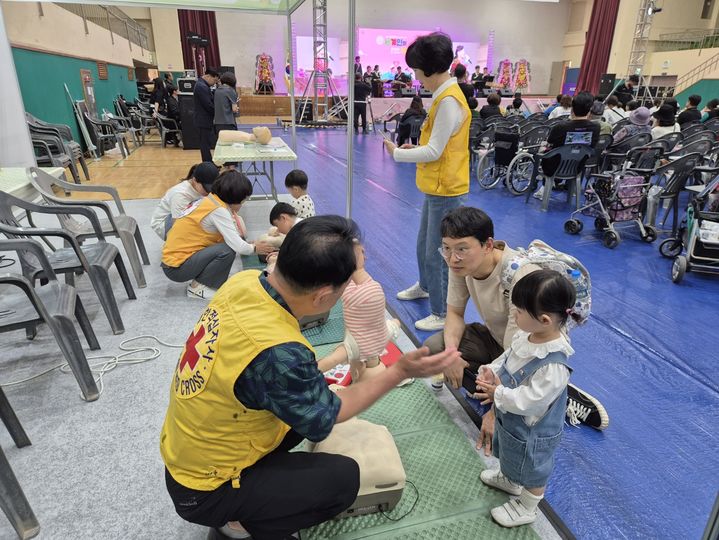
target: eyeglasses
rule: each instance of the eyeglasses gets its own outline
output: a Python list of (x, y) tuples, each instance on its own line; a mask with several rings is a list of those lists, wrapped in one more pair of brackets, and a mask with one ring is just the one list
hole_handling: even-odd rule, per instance
[(462, 261), (467, 255), (472, 248), (468, 247), (450, 248), (446, 246), (438, 247), (438, 251), (444, 259), (449, 260), (453, 254), (458, 261)]

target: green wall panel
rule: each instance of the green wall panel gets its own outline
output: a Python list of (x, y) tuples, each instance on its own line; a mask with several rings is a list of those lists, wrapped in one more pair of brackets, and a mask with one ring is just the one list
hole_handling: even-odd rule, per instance
[(719, 98), (719, 79), (703, 79), (692, 85), (675, 96), (681, 109), (686, 103), (689, 96), (696, 93), (702, 97), (702, 101), (699, 107), (701, 111), (708, 101), (715, 98)]
[(12, 52), (25, 110), (42, 120), (53, 123), (67, 124), (72, 129), (76, 140), (84, 145), (70, 104), (63, 85), (66, 84), (74, 100), (84, 99), (80, 74), (80, 69), (88, 69), (93, 75), (98, 115), (105, 108), (114, 113), (113, 100), (117, 94), (122, 94), (128, 100), (133, 100), (138, 96), (135, 81), (128, 81), (128, 67), (108, 64), (108, 80), (99, 80), (96, 61), (75, 58), (12, 47)]

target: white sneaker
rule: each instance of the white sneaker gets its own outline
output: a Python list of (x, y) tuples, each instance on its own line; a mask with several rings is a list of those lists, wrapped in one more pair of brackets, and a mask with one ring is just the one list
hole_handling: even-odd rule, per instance
[(397, 293), (396, 297), (400, 300), (412, 300), (425, 298), (429, 298), (429, 293), (425, 291), (420, 287), (419, 282), (416, 282), (414, 285), (404, 290)]
[(352, 362), (360, 360), (360, 352), (359, 347), (356, 341), (352, 335), (348, 332), (346, 332), (342, 345), (343, 345), (346, 351), (348, 357), (346, 362)]
[(199, 283), (194, 287), (190, 284), (189, 284), (186, 291), (187, 297), (192, 298), (203, 299), (208, 300), (212, 298), (216, 292), (216, 290), (206, 286)]
[(445, 318), (437, 316), (433, 314), (415, 322), (415, 327), (420, 330), (427, 331), (434, 331), (443, 330), (445, 323)]
[(516, 496), (520, 495), (522, 491), (522, 486), (511, 482), (507, 477), (502, 474), (500, 469), (485, 469), (480, 474), (480, 478), (483, 483), (490, 486)]
[(542, 185), (533, 195), (534, 198), (542, 200), (541, 199), (543, 198), (544, 190), (545, 185)]
[(494, 520), (500, 525), (506, 527), (515, 527), (528, 524), (535, 521), (538, 514), (538, 510), (529, 510), (521, 503), (519, 499), (510, 499), (508, 502), (491, 510), (491, 514)]
[(387, 319), (386, 322), (386, 326), (388, 333), (388, 340), (393, 343), (396, 344), (400, 334), (401, 328), (400, 324), (399, 324), (393, 319)]

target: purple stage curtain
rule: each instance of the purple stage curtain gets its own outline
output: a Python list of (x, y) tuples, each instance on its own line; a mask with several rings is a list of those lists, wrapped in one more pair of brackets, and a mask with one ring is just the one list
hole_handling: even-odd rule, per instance
[(606, 72), (619, 6), (621, 0), (594, 0), (590, 22), (580, 66), (580, 72), (577, 85), (577, 91), (588, 91), (595, 95), (599, 88), (601, 75)]
[[(207, 67), (219, 69), (221, 65), (217, 32), (215, 13), (210, 11), (188, 10), (178, 9), (178, 16), (184, 65), (186, 69), (197, 69), (198, 77), (203, 75)], [(210, 41), (206, 47), (191, 44), (185, 37), (192, 33), (200, 35)]]

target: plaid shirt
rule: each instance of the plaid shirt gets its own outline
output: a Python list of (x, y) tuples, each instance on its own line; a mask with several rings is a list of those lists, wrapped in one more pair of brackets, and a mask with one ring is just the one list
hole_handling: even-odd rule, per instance
[[(314, 354), (302, 344), (295, 342), (289, 342), (266, 349), (256, 356), (239, 376), (234, 385), (234, 396), (247, 408), (257, 410), (268, 410), (288, 425), (300, 435), (314, 442), (319, 442), (328, 436), (334, 425), (342, 403), (337, 395), (329, 390), (323, 375), (318, 369)], [(262, 285), (271, 297), (286, 310), (290, 311), (280, 294), (268, 283), (265, 272), (259, 278)]]

